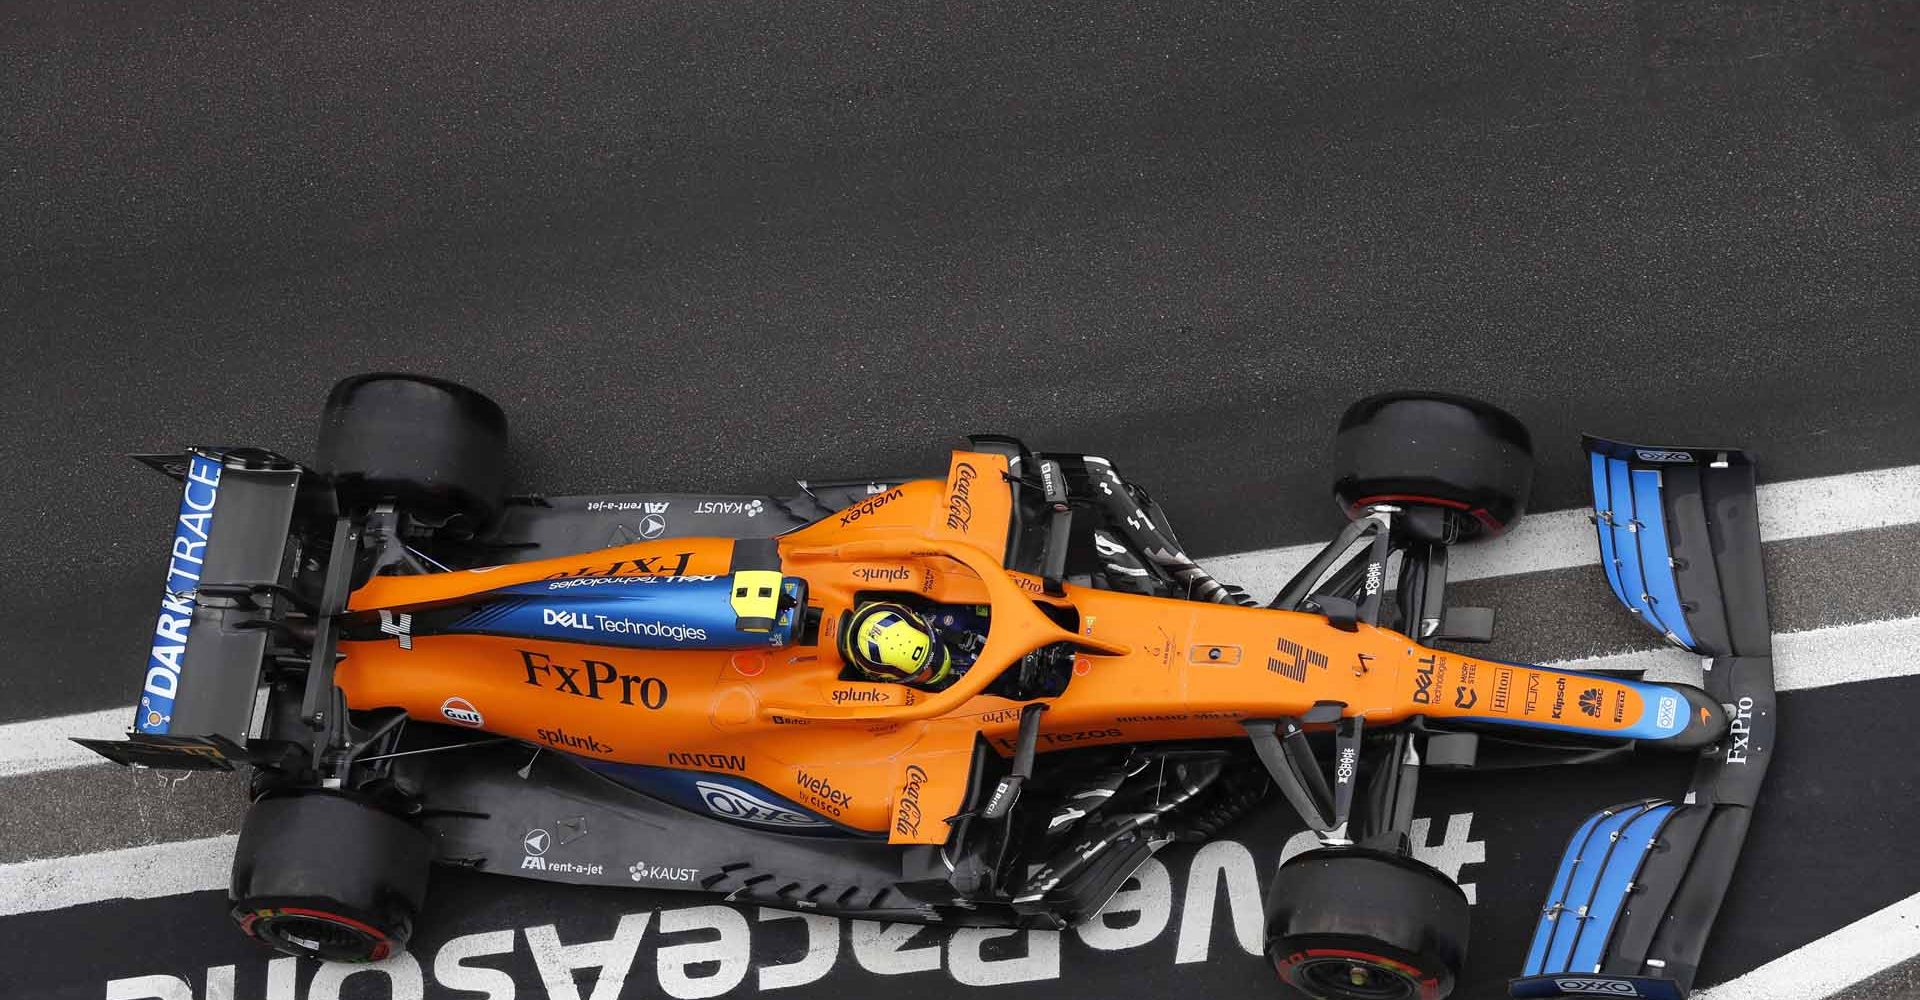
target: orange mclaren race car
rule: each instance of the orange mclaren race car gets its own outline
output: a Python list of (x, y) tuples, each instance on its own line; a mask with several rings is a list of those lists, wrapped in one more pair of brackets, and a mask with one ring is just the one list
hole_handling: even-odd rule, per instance
[(1532, 476), (1529, 434), (1510, 414), (1465, 398), (1400, 392), (1356, 403), (1338, 428), (1334, 492), (1352, 522), (1265, 607), (1209, 575), (1184, 553), (1159, 506), (1101, 457), (1031, 452), (1011, 438), (976, 437), (952, 454), (943, 477), (801, 484), (793, 496), (504, 496), (505, 419), (499, 407), (471, 389), (429, 378), (375, 374), (342, 381), (327, 402), (311, 467), (255, 449), (209, 448), (144, 459), (184, 483), (164, 596), (129, 738), (88, 744), (118, 762), (161, 768), (251, 766), (254, 789), (231, 880), (232, 915), (246, 933), (285, 952), (334, 960), (377, 960), (406, 945), (433, 861), (527, 878), (703, 891), (757, 904), (909, 922), (1057, 927), (1091, 916), (1156, 848), (1208, 836), (1277, 790), (1323, 841), (1279, 870), (1267, 903), (1267, 951), (1285, 989), (1327, 998), (1444, 997), (1466, 950), (1467, 904), (1456, 884), (1410, 856), (1408, 835), (1420, 768), (1581, 762), (1641, 747), (1699, 755), (1694, 791), (1682, 802), (1640, 801), (1600, 811), (1577, 832), (1557, 876), (1516, 995), (1682, 996), (1731, 872), (1773, 740), (1772, 684), (1750, 457), (1735, 450), (1630, 447), (1588, 438), (1604, 564), (1619, 598), (1672, 641), (1711, 657), (1704, 688), (1498, 662), (1454, 651), (1490, 634), (1492, 612), (1445, 603), (1449, 546), (1498, 534), (1520, 518)]

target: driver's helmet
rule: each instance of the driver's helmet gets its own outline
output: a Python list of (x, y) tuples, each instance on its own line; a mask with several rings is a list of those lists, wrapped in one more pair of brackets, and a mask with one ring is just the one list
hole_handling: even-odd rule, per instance
[(902, 604), (891, 602), (872, 602), (857, 608), (840, 635), (839, 650), (843, 658), (871, 680), (919, 685), (936, 685), (947, 680), (953, 665), (951, 654), (936, 632), (919, 613)]

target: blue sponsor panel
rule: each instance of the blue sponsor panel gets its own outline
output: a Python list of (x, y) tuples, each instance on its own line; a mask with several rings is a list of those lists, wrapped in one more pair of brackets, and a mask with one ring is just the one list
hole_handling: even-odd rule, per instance
[[(1641, 697), (1641, 706), (1637, 717), (1622, 730), (1602, 730), (1587, 726), (1540, 721), (1524, 718), (1491, 715), (1461, 717), (1462, 721), (1485, 722), (1506, 726), (1517, 726), (1588, 735), (1601, 735), (1640, 740), (1662, 740), (1679, 734), (1688, 726), (1691, 708), (1684, 694), (1668, 686), (1647, 682), (1608, 678), (1609, 682), (1623, 685), (1635, 691)], [(1594, 676), (1575, 673), (1563, 673), (1542, 668), (1527, 667), (1551, 676), (1566, 678), (1570, 687), (1584, 681), (1591, 682)], [(1574, 693), (1576, 702), (1580, 694)]]
[(695, 813), (767, 832), (818, 837), (847, 838), (870, 838), (877, 835), (851, 829), (747, 779), (727, 774), (581, 759), (582, 764), (627, 787)]
[(175, 700), (184, 678), (187, 644), (196, 607), (196, 593), (209, 544), (218, 494), (222, 465), (219, 459), (195, 452), (190, 455), (171, 546), (167, 577), (137, 711), (135, 730), (143, 734), (163, 735), (169, 733)]
[(589, 643), (597, 645), (653, 649), (728, 649), (787, 646), (804, 611), (805, 582), (796, 577), (782, 580), (783, 604), (768, 631), (745, 631), (733, 606), (731, 578), (725, 576), (585, 577), (520, 584), (493, 592), (488, 603), (450, 625), (447, 631)]

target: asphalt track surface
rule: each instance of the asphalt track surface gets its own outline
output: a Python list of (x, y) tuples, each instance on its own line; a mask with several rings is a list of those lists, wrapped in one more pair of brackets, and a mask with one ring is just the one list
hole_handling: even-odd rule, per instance
[[(383, 13), (82, 3), (0, 13), (0, 326), (12, 357), (0, 400), (0, 722), (18, 722), (130, 703), (161, 572), (172, 491), (120, 455), (192, 444), (256, 443), (304, 456), (318, 402), (332, 381), (368, 369), (426, 370), (475, 384), (503, 401), (515, 422), (518, 483), (529, 490), (772, 489), (797, 478), (929, 469), (956, 434), (993, 430), (1107, 455), (1153, 489), (1201, 556), (1304, 543), (1338, 524), (1323, 483), (1326, 439), (1352, 397), (1409, 385), (1466, 392), (1499, 401), (1533, 426), (1541, 458), (1536, 507), (1575, 506), (1583, 488), (1574, 436), (1749, 444), (1770, 482), (1920, 463), (1920, 67), (1916, 14), (1895, 5), (1007, 6), (933, 10), (654, 3), (632, 9), (419, 5)], [(1920, 891), (1909, 831), (1919, 816), (1902, 709), (1920, 693), (1907, 677), (1792, 692), (1782, 699), (1783, 754), (1701, 982), (1725, 981)], [(106, 982), (153, 973), (219, 996), (221, 966), (234, 965), (235, 997), (272, 995), (265, 957), (232, 937), (211, 893), (0, 916), (1, 995), (102, 997)], [(1503, 776), (1435, 780), (1423, 789), (1430, 841), (1477, 887), (1475, 960), (1463, 996), (1497, 995), (1565, 832), (1590, 808), (1647, 791), (1642, 771), (1516, 786)], [(717, 932), (669, 930), (667, 915), (705, 901), (609, 891), (571, 892), (481, 876), (443, 876), (421, 955), (463, 935), (508, 933), (496, 962), (526, 996), (569, 995), (543, 971), (563, 943), (616, 940), (620, 916), (658, 912), (622, 996), (675, 993), (656, 973)], [(1, 864), (219, 835), (232, 827), (234, 799), (208, 785), (96, 769), (0, 777)], [(1237, 948), (1231, 903), (1189, 914), (1196, 862), (1169, 855), (1170, 916), (1163, 932), (1102, 952), (1070, 932), (1051, 974), (991, 995), (1085, 997), (1128, 990), (1261, 996), (1269, 988), (1259, 960)], [(1920, 614), (1916, 532), (1890, 527), (1768, 546), (1777, 629), (1813, 628)], [(1515, 656), (1577, 658), (1627, 649), (1629, 625), (1588, 566), (1464, 585), (1509, 609), (1501, 649)], [(1048, 971), (1044, 941), (949, 942), (927, 965), (846, 931), (831, 970), (791, 996), (965, 992), (964, 983)], [(782, 988), (804, 923), (745, 914), (755, 962), (738, 993)], [(1275, 810), (1231, 833), (1264, 868), (1294, 829)], [(1859, 988), (1898, 996), (1913, 982), (1899, 968)], [(376, 973), (347, 980), (346, 995), (386, 996)], [(428, 996), (471, 996), (428, 969)], [(728, 977), (729, 923), (708, 965)]]

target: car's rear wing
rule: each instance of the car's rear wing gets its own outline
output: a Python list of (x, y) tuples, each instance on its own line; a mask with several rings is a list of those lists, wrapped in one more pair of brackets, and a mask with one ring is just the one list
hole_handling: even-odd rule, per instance
[(1684, 997), (1691, 988), (1702, 950), (1730, 881), (1774, 745), (1775, 707), (1770, 631), (1757, 513), (1754, 459), (1740, 450), (1633, 446), (1588, 436), (1583, 442), (1589, 456), (1603, 569), (1615, 595), (1667, 641), (1704, 656), (1703, 687), (1726, 708), (1730, 731), (1704, 753), (1683, 801), (1644, 800), (1601, 810), (1577, 830), (1554, 876), (1521, 977), (1509, 984), (1515, 997)]
[(297, 545), (290, 533), (303, 474), (299, 465), (267, 452), (249, 449), (196, 449), (180, 455), (135, 457), (182, 482), (182, 498), (173, 533), (167, 574), (134, 716), (126, 741), (77, 740), (119, 763), (170, 768), (227, 768), (242, 758), (248, 740), (259, 735), (266, 706), (260, 678), (271, 632), (290, 602), (299, 600), (289, 587)]

